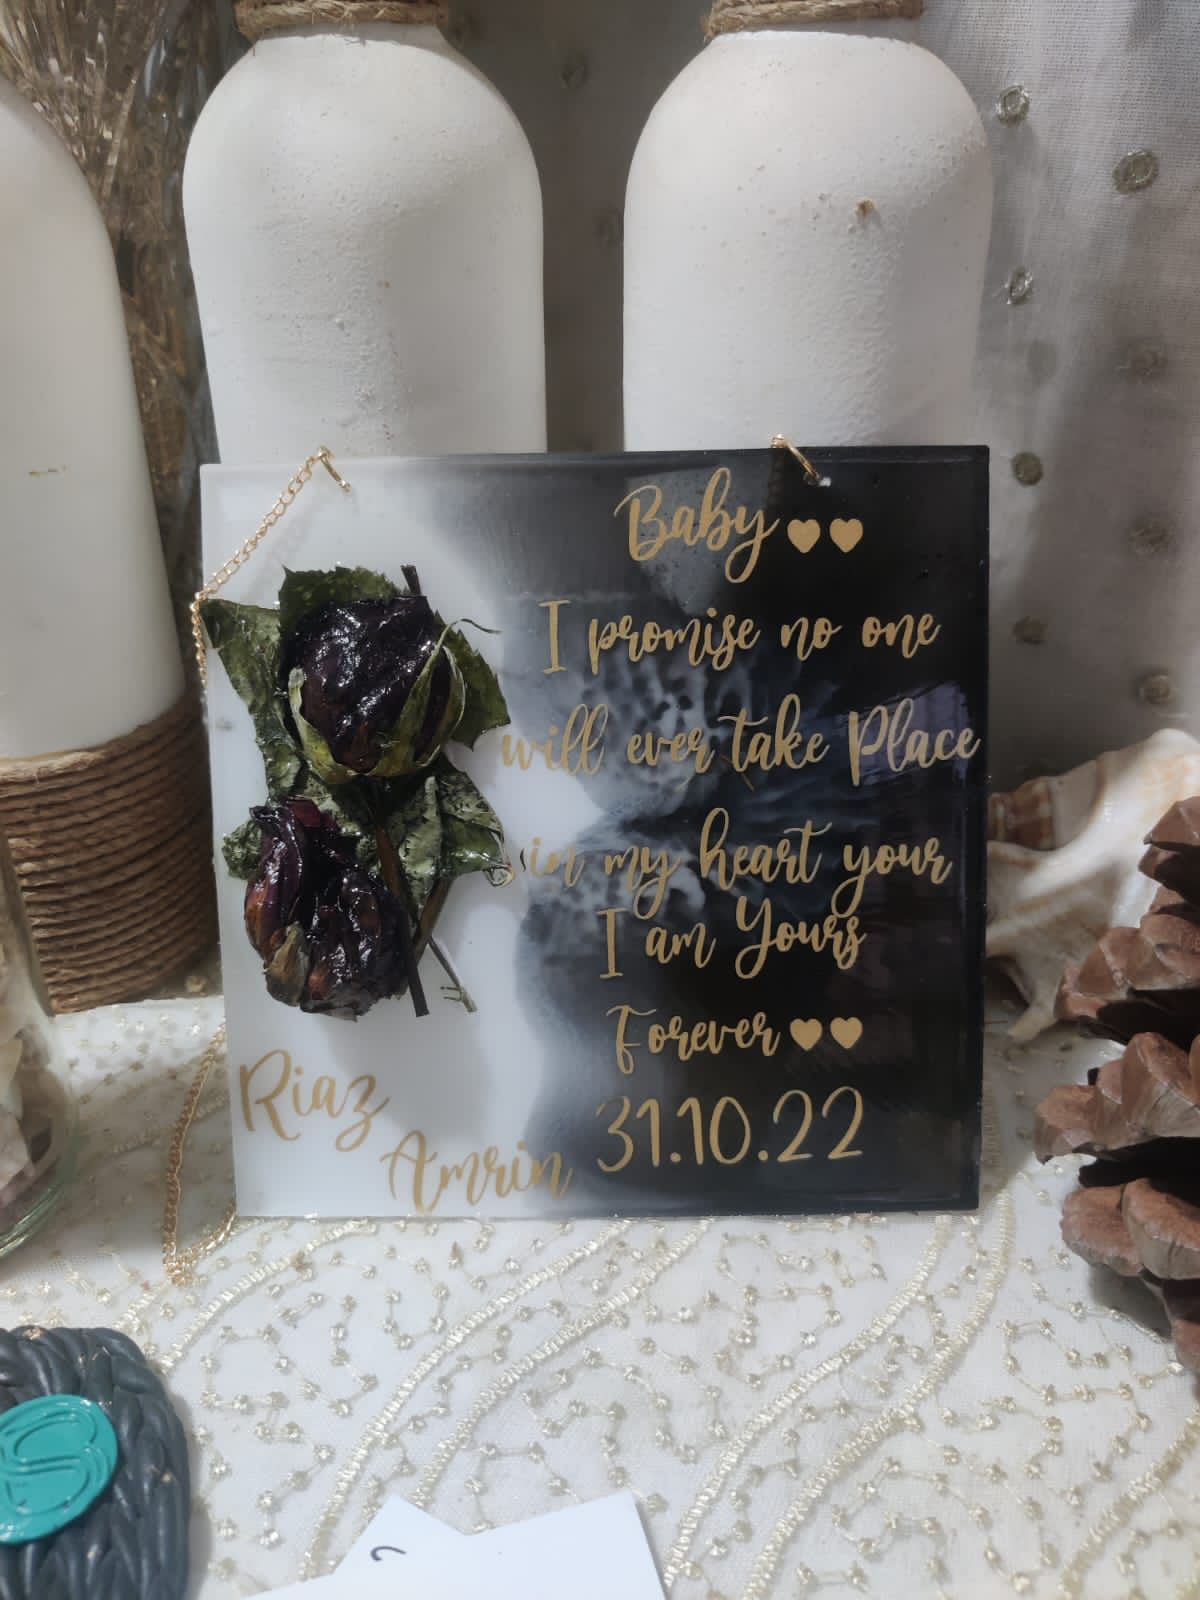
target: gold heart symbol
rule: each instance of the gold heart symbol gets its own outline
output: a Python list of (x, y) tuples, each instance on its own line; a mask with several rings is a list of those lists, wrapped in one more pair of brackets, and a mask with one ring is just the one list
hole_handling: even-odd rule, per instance
[(837, 1018), (831, 1022), (830, 1031), (836, 1043), (848, 1051), (853, 1049), (863, 1037), (864, 1029), (862, 1021), (856, 1018), (852, 1019)]
[(807, 554), (816, 546), (821, 534), (821, 527), (818, 521), (793, 519), (788, 523), (787, 534), (791, 543), (801, 554)]
[(818, 1020), (808, 1021), (797, 1019), (792, 1022), (790, 1028), (791, 1035), (795, 1043), (806, 1051), (811, 1051), (819, 1042), (823, 1034), (823, 1024)]
[(830, 534), (833, 543), (844, 553), (850, 553), (860, 543), (864, 536), (863, 523), (857, 519), (848, 520), (836, 519), (831, 523)]

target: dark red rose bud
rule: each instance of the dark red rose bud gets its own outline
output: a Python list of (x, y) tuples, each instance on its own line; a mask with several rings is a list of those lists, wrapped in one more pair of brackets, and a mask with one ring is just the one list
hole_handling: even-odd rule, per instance
[(306, 757), (324, 782), (335, 784), (363, 776), (385, 778), (410, 774), (431, 765), (462, 718), (466, 691), (459, 668), (445, 642), (445, 631), (424, 596), (411, 594), (388, 601), (372, 600), (322, 605), (303, 620), (284, 648), (285, 689)]
[(274, 998), (307, 1012), (357, 1019), (379, 1001), (402, 991), (407, 975), (403, 952), (409, 937), (405, 910), (380, 879), (359, 866), (353, 841), (310, 800), (294, 799), (276, 806), (256, 808), (251, 814), (263, 832), (258, 868), (245, 893), (245, 924), (250, 941), (263, 960), (268, 989)]

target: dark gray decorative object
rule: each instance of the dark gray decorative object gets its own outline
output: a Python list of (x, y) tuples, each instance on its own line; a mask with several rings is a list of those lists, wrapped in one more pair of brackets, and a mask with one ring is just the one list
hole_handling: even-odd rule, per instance
[(120, 1455), (111, 1485), (81, 1518), (51, 1537), (0, 1550), (0, 1600), (181, 1600), (187, 1586), (190, 1491), (185, 1433), (162, 1384), (134, 1342), (111, 1330), (44, 1329), (28, 1327), (0, 1331), (0, 1414), (25, 1401), (49, 1394), (80, 1395), (101, 1405), (117, 1433)]

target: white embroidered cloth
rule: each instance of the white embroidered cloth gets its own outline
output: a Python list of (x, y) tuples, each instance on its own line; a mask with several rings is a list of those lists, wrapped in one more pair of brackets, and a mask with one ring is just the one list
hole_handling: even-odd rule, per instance
[[(330, 1568), (387, 1495), (401, 1495), (467, 1532), (629, 1487), (635, 1490), (670, 1593), (677, 1600), (806, 1595), (1167, 1597), (1200, 1587), (1200, 1516), (1196, 1495), (1200, 1418), (1194, 1383), (1173, 1361), (1151, 1303), (1063, 1250), (1057, 1218), (1073, 1163), (1038, 1168), (1029, 1149), (1033, 1105), (1054, 1082), (1077, 1078), (1107, 1048), (1058, 1034), (1028, 1052), (1008, 1047), (1001, 1018), (989, 1025), (987, 1198), (978, 1217), (511, 1224), (244, 1222), (186, 1290), (164, 1281), (159, 1250), (166, 1141), (197, 1055), (219, 1020), (219, 1001), (203, 999), (114, 1008), (63, 1023), (89, 1141), (82, 1176), (48, 1230), (0, 1266), (0, 1317), (6, 1323), (110, 1324), (134, 1336), (159, 1365), (194, 1436), (193, 1592), (206, 1600), (246, 1595)], [(224, 1088), (209, 1094), (189, 1152), (185, 1231), (191, 1235), (218, 1220), (232, 1188)]]

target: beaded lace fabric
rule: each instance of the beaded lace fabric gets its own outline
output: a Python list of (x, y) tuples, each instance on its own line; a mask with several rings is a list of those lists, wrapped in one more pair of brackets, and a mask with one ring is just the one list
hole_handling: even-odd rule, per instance
[[(91, 1149), (58, 1223), (8, 1263), (0, 1280), (0, 1322), (108, 1323), (138, 1339), (165, 1374), (195, 1433), (193, 1544), (202, 1600), (226, 1600), (329, 1570), (388, 1495), (402, 1495), (467, 1533), (629, 1487), (636, 1492), (671, 1595), (681, 1600), (751, 1600), (817, 1594), (1148, 1597), (1189, 1594), (1200, 1580), (1200, 1415), (1195, 1388), (1156, 1329), (1153, 1303), (1089, 1272), (1058, 1240), (1059, 1204), (1074, 1179), (1069, 1161), (1038, 1168), (1028, 1140), (1039, 1096), (1109, 1050), (1057, 1033), (1029, 1052), (1006, 1045), (1003, 1016), (989, 1023), (986, 1199), (978, 1217), (517, 1224), (244, 1221), (184, 1290), (164, 1282), (159, 1251), (164, 1149), (195, 1059), (219, 1019), (218, 1001), (202, 999), (130, 1007), (71, 1018), (64, 1029)], [(217, 1221), (232, 1190), (224, 1086), (214, 1083), (189, 1146), (185, 1235)]]

